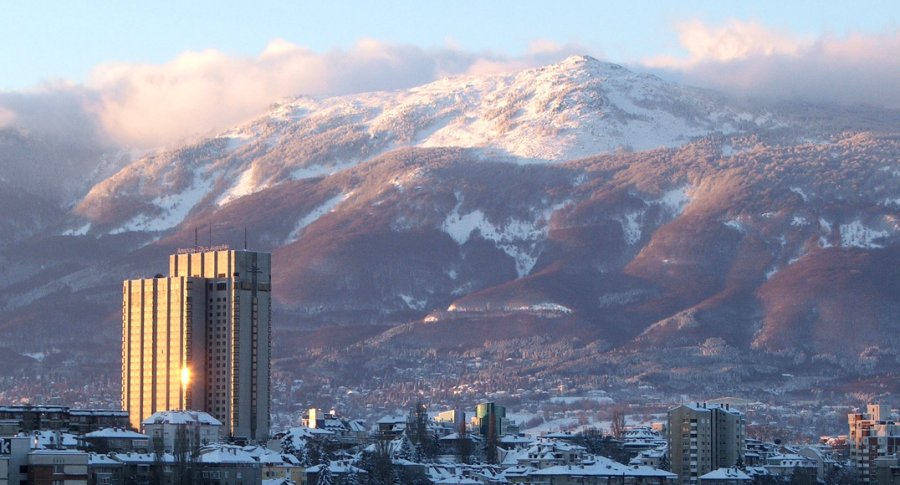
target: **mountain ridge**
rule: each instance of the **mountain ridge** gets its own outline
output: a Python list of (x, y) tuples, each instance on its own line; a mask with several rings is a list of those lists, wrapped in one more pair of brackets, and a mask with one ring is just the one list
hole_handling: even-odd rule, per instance
[[(78, 340), (79, 328), (113, 346), (117, 337), (118, 280), (164, 271), (166, 253), (197, 244), (197, 236), (240, 246), (246, 227), (251, 247), (273, 252), (277, 350), (280, 361), (347, 378), (359, 369), (324, 369), (316, 357), (338, 349), (378, 368), (391, 368), (390, 355), (428, 356), (438, 367), (465, 352), (515, 359), (515, 342), (541, 342), (558, 353), (542, 355), (546, 362), (519, 362), (526, 371), (560, 378), (627, 362), (633, 381), (655, 386), (683, 384), (660, 378), (666, 360), (683, 354), (684, 366), (697, 370), (732, 355), (736, 359), (716, 382), (743, 374), (771, 380), (796, 362), (821, 380), (869, 378), (900, 360), (896, 313), (900, 306), (900, 121), (882, 112), (808, 107), (787, 115), (772, 105), (746, 111), (741, 103), (586, 58), (571, 58), (559, 64), (508, 75), (443, 80), (412, 90), (287, 101), (259, 118), (214, 137), (137, 160), (93, 187), (63, 220), (0, 252), (4, 261), (15, 261), (2, 287), (3, 333), (23, 339), (22, 351), (43, 352), (42, 344), (60, 346), (59, 335)], [(650, 146), (617, 144), (658, 121), (669, 127)], [(58, 309), (79, 315), (71, 331), (59, 332), (68, 322)], [(555, 139), (537, 160), (527, 149)], [(658, 370), (641, 378), (639, 359)], [(828, 365), (830, 376), (817, 375), (816, 364)], [(760, 354), (779, 364), (756, 366)], [(69, 349), (78, 363), (89, 357)], [(636, 105), (631, 93), (644, 92)], [(844, 129), (864, 125), (872, 131)]]

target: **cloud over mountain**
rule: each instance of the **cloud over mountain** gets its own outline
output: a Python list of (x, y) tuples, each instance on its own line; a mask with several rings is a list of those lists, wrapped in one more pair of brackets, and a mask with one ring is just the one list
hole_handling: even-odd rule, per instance
[(685, 83), (714, 88), (737, 94), (782, 99), (802, 99), (819, 102), (824, 101), (848, 104), (863, 104), (891, 108), (900, 108), (900, 53), (900, 29), (876, 34), (851, 33), (843, 36), (828, 34), (814, 39), (770, 28), (756, 22), (730, 21), (721, 26), (711, 26), (696, 20), (677, 25), (680, 42), (688, 56), (678, 57), (666, 56), (645, 60), (644, 65), (659, 70), (660, 75), (677, 78)]
[[(538, 39), (532, 42), (524, 54), (516, 56), (492, 52), (475, 52), (451, 45), (429, 48), (365, 38), (349, 48), (320, 52), (280, 39), (273, 40), (256, 56), (236, 56), (218, 50), (188, 51), (163, 64), (109, 63), (98, 65), (84, 84), (53, 82), (26, 92), (0, 92), (0, 127), (19, 127), (30, 131), (105, 143), (109, 139), (128, 149), (148, 150), (173, 145), (195, 136), (212, 134), (263, 112), (267, 106), (283, 98), (301, 95), (335, 95), (410, 88), (447, 76), (512, 72), (558, 61), (574, 53), (599, 56), (595, 49)], [(755, 22), (730, 21), (717, 26), (690, 20), (676, 26), (685, 56), (648, 58), (636, 65), (682, 83), (714, 88), (741, 95), (900, 107), (900, 33), (829, 35), (818, 38), (804, 37)]]
[[(272, 103), (284, 97), (302, 95), (332, 95), (408, 88), (451, 75), (509, 72), (557, 61), (583, 49), (542, 41), (535, 41), (524, 55), (515, 57), (487, 52), (470, 52), (453, 47), (426, 49), (411, 45), (388, 43), (373, 39), (361, 39), (350, 50), (335, 49), (321, 53), (276, 38), (257, 55), (250, 57), (232, 56), (217, 50), (189, 51), (164, 64), (108, 63), (95, 68), (85, 86), (52, 85), (35, 92), (19, 93), (0, 93), (0, 124), (10, 126), (32, 121), (43, 113), (54, 112), (52, 119), (73, 122), (74, 128), (99, 123), (112, 138), (128, 148), (150, 149), (173, 144), (195, 135), (215, 132), (258, 114)], [(58, 97), (59, 106), (49, 110), (42, 104)], [(56, 111), (75, 107), (75, 113), (60, 113)]]

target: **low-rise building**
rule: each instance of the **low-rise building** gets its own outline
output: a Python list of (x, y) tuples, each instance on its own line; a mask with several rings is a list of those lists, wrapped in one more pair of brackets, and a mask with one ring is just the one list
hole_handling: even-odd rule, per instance
[(166, 452), (175, 452), (177, 447), (181, 450), (196, 450), (202, 446), (219, 442), (222, 438), (222, 423), (208, 413), (201, 411), (161, 411), (153, 414), (142, 422), (144, 432), (150, 439), (151, 448), (161, 447)]
[(150, 449), (150, 443), (147, 435), (126, 429), (120, 428), (106, 428), (85, 434), (80, 439), (81, 442), (80, 447), (97, 453), (120, 452), (129, 452), (133, 451), (147, 453)]
[(58, 484), (75, 485), (88, 485), (88, 473), (89, 453), (75, 450), (61, 450), (43, 449), (41, 450), (34, 450), (28, 454), (27, 476), (28, 483), (34, 485), (54, 485)]
[(752, 482), (752, 478), (741, 470), (733, 467), (727, 468), (720, 468), (707, 473), (698, 478), (700, 485), (747, 485)]
[(31, 405), (9, 405), (0, 407), (0, 420), (3, 424), (5, 433), (14, 423), (18, 428), (16, 432), (31, 432), (37, 430), (61, 430), (81, 434), (108, 427), (118, 427), (125, 428), (129, 426), (127, 411), (119, 410), (95, 409), (71, 409), (65, 406)]

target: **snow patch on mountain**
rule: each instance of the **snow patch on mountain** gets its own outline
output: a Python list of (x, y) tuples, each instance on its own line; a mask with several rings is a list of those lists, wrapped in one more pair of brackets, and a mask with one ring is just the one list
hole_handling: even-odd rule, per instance
[(794, 227), (800, 227), (808, 225), (809, 223), (805, 217), (794, 215), (790, 224), (790, 225)]
[(70, 229), (65, 231), (60, 235), (67, 236), (83, 236), (87, 234), (91, 227), (91, 223), (89, 222), (78, 228)]
[(401, 193), (413, 182), (421, 176), (424, 171), (422, 167), (417, 167), (398, 176), (391, 180), (391, 184)]
[(819, 238), (818, 244), (820, 248), (828, 248), (832, 246), (828, 238), (832, 231), (832, 226), (830, 222), (825, 219), (820, 217), (819, 220), (819, 227), (823, 234)]
[(740, 221), (736, 220), (729, 220), (724, 222), (724, 225), (728, 227), (741, 233), (744, 233), (745, 231), (743, 224)]
[(176, 227), (183, 221), (194, 207), (209, 193), (215, 182), (212, 177), (203, 179), (195, 173), (192, 186), (183, 192), (176, 194), (168, 194), (155, 198), (151, 203), (160, 209), (160, 215), (154, 214), (140, 213), (122, 225), (110, 231), (109, 234), (118, 234), (128, 232), (136, 232), (140, 231), (149, 232), (165, 231)]
[(798, 187), (790, 187), (790, 191), (795, 193), (799, 195), (804, 202), (808, 201), (808, 197), (806, 193), (804, 192), (802, 188)]
[(868, 249), (885, 247), (878, 240), (885, 238), (889, 235), (888, 231), (880, 231), (867, 227), (858, 219), (848, 224), (843, 224), (839, 226), (841, 241), (841, 247), (848, 248), (854, 247)]
[(290, 177), (291, 180), (300, 180), (319, 177), (334, 174), (348, 168), (354, 167), (357, 163), (356, 161), (342, 161), (331, 164), (323, 165), (314, 165), (297, 168), (291, 172)]
[(680, 216), (692, 199), (689, 194), (690, 186), (684, 186), (667, 191), (661, 198), (654, 201), (650, 201), (651, 204), (659, 204), (666, 208), (675, 217)]
[(407, 307), (414, 310), (421, 311), (425, 310), (428, 301), (420, 300), (408, 295), (404, 294), (399, 294), (399, 297), (403, 300)]
[[(540, 244), (547, 236), (549, 228), (548, 222), (555, 211), (565, 206), (566, 203), (557, 204), (538, 213), (533, 220), (526, 220), (511, 218), (500, 224), (495, 224), (489, 220), (481, 210), (477, 209), (465, 214), (460, 214), (459, 210), (462, 204), (461, 199), (442, 223), (441, 229), (460, 245), (465, 244), (470, 238), (473, 232), (477, 231), (483, 239), (492, 241), (496, 247), (504, 252), (514, 259), (518, 276), (522, 277), (527, 275), (535, 265), (541, 249)], [(458, 200), (461, 195), (457, 194)]]
[(252, 166), (241, 174), (234, 186), (224, 193), (217, 202), (217, 205), (222, 206), (233, 200), (253, 193), (262, 189), (255, 182), (255, 167)]
[(641, 219), (645, 211), (646, 210), (638, 210), (624, 215), (620, 220), (624, 234), (625, 242), (629, 245), (633, 245), (640, 240), (642, 233), (642, 228)]
[(299, 220), (293, 231), (289, 235), (284, 244), (288, 244), (297, 241), (305, 228), (327, 213), (331, 212), (342, 202), (349, 198), (353, 194), (350, 192), (336, 195), (315, 208)]

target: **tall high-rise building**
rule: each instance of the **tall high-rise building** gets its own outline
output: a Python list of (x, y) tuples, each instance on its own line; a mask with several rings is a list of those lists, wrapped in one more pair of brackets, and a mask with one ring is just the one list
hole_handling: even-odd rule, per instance
[(879, 404), (869, 404), (865, 413), (848, 413), (850, 452), (850, 459), (862, 483), (875, 483), (877, 474), (876, 459), (900, 455), (900, 423), (890, 419), (889, 409)]
[(156, 412), (179, 409), (205, 411), (223, 423), (227, 436), (263, 441), (268, 438), (270, 415), (271, 283), (271, 254), (215, 247), (181, 250), (169, 258), (169, 275), (124, 281), (123, 289), (122, 404), (129, 413), (132, 426), (139, 428), (141, 422)]
[(671, 471), (677, 474), (680, 485), (698, 484), (699, 477), (719, 468), (735, 466), (744, 457), (744, 422), (742, 413), (727, 405), (711, 405), (697, 403), (681, 405), (668, 411), (668, 449)]

